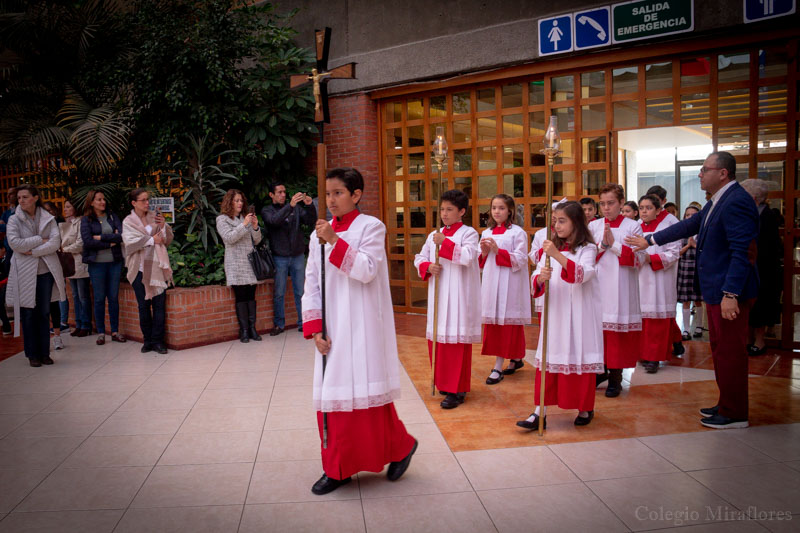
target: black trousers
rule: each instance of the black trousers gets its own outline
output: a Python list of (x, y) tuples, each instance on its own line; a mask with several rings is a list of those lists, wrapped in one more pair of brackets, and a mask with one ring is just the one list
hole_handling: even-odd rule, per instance
[(25, 355), (30, 359), (40, 361), (49, 355), (50, 341), (49, 327), (50, 317), (50, 301), (55, 280), (51, 273), (37, 275), (35, 294), (35, 308), (20, 307), (20, 318), (23, 337)]
[(235, 301), (238, 303), (250, 301), (255, 301), (256, 285), (232, 285), (235, 297)]
[(144, 344), (163, 344), (165, 331), (165, 314), (166, 290), (149, 300), (145, 300), (145, 288), (142, 281), (142, 273), (139, 272), (132, 285), (137, 300), (140, 324), (143, 337)]

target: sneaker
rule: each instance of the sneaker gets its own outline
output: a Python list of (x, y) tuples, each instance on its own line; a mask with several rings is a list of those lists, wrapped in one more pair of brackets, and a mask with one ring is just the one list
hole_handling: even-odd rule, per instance
[(740, 420), (734, 419), (717, 414), (717, 415), (701, 419), (701, 424), (706, 427), (717, 429), (730, 429), (747, 428), (749, 424), (748, 420)]
[(713, 406), (715, 407), (706, 408), (702, 408), (699, 410), (700, 414), (704, 416), (705, 417), (713, 417), (717, 415), (719, 410), (719, 406)]
[(64, 344), (62, 339), (60, 335), (58, 336), (54, 336), (53, 339), (53, 343), (55, 350), (61, 350), (64, 348)]

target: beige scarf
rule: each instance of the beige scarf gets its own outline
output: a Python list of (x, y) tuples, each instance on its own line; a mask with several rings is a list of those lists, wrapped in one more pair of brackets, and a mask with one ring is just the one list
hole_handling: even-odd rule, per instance
[[(142, 280), (145, 290), (145, 299), (149, 300), (163, 292), (172, 282), (172, 272), (166, 246), (162, 244), (155, 244), (151, 246), (145, 246), (143, 250), (142, 267)], [(138, 237), (152, 237), (159, 232), (154, 221), (153, 213), (147, 213), (148, 223), (152, 228), (149, 232), (138, 215), (132, 210), (130, 220), (132, 229), (138, 233)]]

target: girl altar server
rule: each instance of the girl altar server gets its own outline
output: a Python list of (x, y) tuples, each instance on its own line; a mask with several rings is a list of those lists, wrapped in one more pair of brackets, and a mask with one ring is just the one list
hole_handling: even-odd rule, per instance
[(594, 241), (599, 247), (597, 258), (597, 275), (601, 286), (602, 324), (606, 366), (608, 370), (608, 387), (605, 393), (606, 397), (618, 397), (622, 389), (622, 369), (635, 367), (639, 357), (642, 322), (639, 299), (638, 269), (643, 253), (634, 253), (632, 248), (624, 243), (627, 236), (642, 236), (641, 226), (635, 221), (622, 215), (621, 210), (624, 200), (624, 189), (618, 184), (608, 183), (601, 188), (599, 205), (605, 218), (592, 221), (589, 226)]
[[(664, 245), (653, 245), (646, 249), (643, 258), (644, 264), (639, 271), (639, 282), (640, 304), (642, 315), (641, 352), (647, 373), (654, 373), (658, 371), (660, 361), (668, 361), (672, 355), (674, 342), (680, 342), (680, 330), (674, 329), (677, 300), (677, 290), (676, 285), (681, 242), (677, 241)], [(643, 234), (647, 235), (659, 231), (677, 223), (677, 219), (661, 207), (659, 198), (654, 195), (646, 195), (639, 199), (639, 210)]]
[[(385, 226), (379, 219), (359, 213), (357, 206), (365, 186), (361, 174), (354, 168), (338, 168), (328, 171), (326, 178), (327, 207), (335, 218), (330, 222), (319, 220), (311, 236), (302, 307), (305, 338), (313, 338), (316, 346), (313, 392), (313, 400), (323, 441), (323, 412), (327, 414), (327, 447), (322, 447), (323, 476), (312, 486), (312, 493), (319, 495), (326, 494), (349, 482), (352, 475), (360, 471), (380, 472), (388, 462), (388, 480), (395, 481), (405, 472), (418, 445), (398, 417), (392, 401), (400, 397), (399, 366), (385, 246)], [(325, 276), (327, 339), (322, 338), (322, 312), (320, 266), (322, 260), (326, 261)], [(320, 254), (319, 238), (326, 241), (324, 259)], [(328, 354), (324, 374), (321, 354)]]
[[(428, 341), (429, 356), (432, 354), (433, 342), (437, 343), (434, 377), (435, 387), (446, 395), (440, 406), (447, 410), (457, 407), (464, 401), (466, 394), (470, 389), (472, 350), (471, 344), (481, 342), (480, 297), (479, 237), (476, 230), (461, 223), (468, 206), (468, 197), (462, 190), (447, 190), (441, 196), (440, 216), (445, 227), (439, 232), (435, 231), (430, 234), (414, 262), (421, 278), (429, 281), (426, 337)], [(437, 337), (433, 339), (433, 323), (435, 292), (434, 276), (439, 276), (438, 314)], [(439, 244), (440, 265), (435, 262), (435, 246)]]
[(525, 355), (525, 340), (524, 325), (531, 323), (531, 308), (528, 293), (529, 280), (528, 276), (527, 233), (520, 227), (512, 223), (511, 216), (515, 211), (513, 198), (502, 193), (492, 197), (489, 226), (482, 234), (480, 244), (481, 255), (478, 262), (483, 270), (481, 286), (481, 317), (484, 325), (482, 355), (495, 355), (495, 364), (485, 384), (491, 385), (499, 383), (504, 378), (503, 360), (510, 359), (509, 368), (518, 369), (517, 361), (521, 362)]
[[(549, 279), (548, 338), (545, 385), (545, 406), (554, 404), (563, 409), (577, 409), (579, 413), (573, 424), (580, 426), (588, 425), (593, 417), (595, 397), (596, 375), (604, 371), (603, 339), (601, 331), (601, 310), (598, 302), (600, 290), (596, 272), (597, 247), (593, 242), (581, 205), (573, 200), (559, 205), (554, 212), (556, 219), (552, 240), (545, 240), (543, 244), (544, 255), (551, 257), (551, 268), (545, 268), (545, 257), (541, 258), (531, 280), (531, 294), (536, 297), (544, 295), (544, 282)], [(531, 430), (538, 429), (540, 416), (546, 429), (546, 407), (537, 405), (535, 412), (526, 420), (517, 422), (518, 426)], [(541, 376), (541, 356), (544, 332), (540, 330), (536, 360), (535, 403), (539, 403)]]

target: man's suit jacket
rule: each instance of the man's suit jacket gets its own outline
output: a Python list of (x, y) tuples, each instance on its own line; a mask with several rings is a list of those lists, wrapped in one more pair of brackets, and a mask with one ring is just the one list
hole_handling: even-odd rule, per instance
[(744, 300), (757, 297), (758, 288), (758, 276), (755, 264), (759, 226), (759, 216), (754, 200), (738, 183), (734, 183), (721, 197), (709, 216), (712, 204), (708, 202), (699, 213), (655, 234), (653, 238), (659, 245), (697, 235), (696, 263), (697, 267), (697, 281), (704, 301), (710, 304), (720, 304), (725, 291), (734, 293)]

